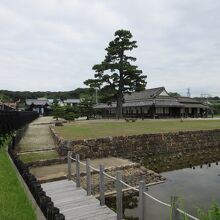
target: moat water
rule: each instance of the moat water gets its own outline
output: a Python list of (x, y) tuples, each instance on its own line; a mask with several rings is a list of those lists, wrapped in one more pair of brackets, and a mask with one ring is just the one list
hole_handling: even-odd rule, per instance
[[(205, 210), (209, 209), (213, 201), (220, 203), (220, 166), (215, 163), (209, 164), (211, 165), (196, 166), (193, 168), (189, 168), (166, 172), (160, 173), (167, 179), (165, 183), (149, 187), (148, 189), (148, 193), (153, 196), (164, 202), (170, 203), (170, 199), (171, 195), (177, 195), (180, 199), (180, 208), (198, 218), (198, 208), (201, 208)], [(170, 220), (170, 209), (161, 205), (149, 198), (145, 199), (145, 220)], [(136, 205), (133, 197), (133, 206), (131, 201), (130, 204), (130, 209), (126, 208), (125, 211), (125, 217), (135, 217), (133, 218), (138, 217), (138, 213), (137, 202)]]

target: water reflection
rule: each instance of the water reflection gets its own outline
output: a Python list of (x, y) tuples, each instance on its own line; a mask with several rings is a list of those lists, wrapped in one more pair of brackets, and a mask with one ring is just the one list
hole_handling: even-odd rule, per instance
[(153, 170), (156, 172), (165, 172), (180, 169), (187, 168), (185, 167), (195, 168), (195, 166), (197, 166), (201, 164), (205, 164), (210, 165), (208, 164), (213, 163), (220, 160), (220, 151), (218, 147), (210, 149), (202, 150), (198, 152), (192, 151), (194, 152), (180, 153), (175, 153), (171, 154), (165, 153), (167, 154), (152, 155), (143, 159), (143, 162), (146, 168)]
[[(174, 195), (178, 196), (181, 200), (180, 204), (180, 208), (196, 216), (198, 207), (202, 208), (206, 210), (209, 208), (213, 200), (220, 203), (220, 195), (219, 191), (220, 183), (220, 167), (218, 166), (218, 162), (210, 164), (210, 163), (192, 168), (187, 168), (185, 169), (167, 172), (162, 173), (163, 176), (167, 178), (166, 183), (150, 187), (148, 192), (155, 197), (165, 202), (170, 203), (170, 196)], [(148, 198), (146, 198), (145, 205), (146, 219), (155, 220), (170, 220), (170, 209), (162, 206)], [(136, 206), (132, 209), (125, 209), (125, 215), (128, 216), (138, 217), (138, 210)]]

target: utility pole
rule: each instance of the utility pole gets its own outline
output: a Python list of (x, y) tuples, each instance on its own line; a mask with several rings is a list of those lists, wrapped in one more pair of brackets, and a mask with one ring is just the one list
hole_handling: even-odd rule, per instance
[(98, 97), (97, 96), (98, 88), (95, 88), (95, 92), (96, 104), (98, 104)]
[(206, 93), (203, 93), (199, 96), (201, 96), (201, 98), (205, 99), (208, 104), (208, 102), (210, 97), (213, 97), (211, 95)]
[(187, 92), (187, 97), (191, 97), (190, 87), (189, 89), (188, 87)]

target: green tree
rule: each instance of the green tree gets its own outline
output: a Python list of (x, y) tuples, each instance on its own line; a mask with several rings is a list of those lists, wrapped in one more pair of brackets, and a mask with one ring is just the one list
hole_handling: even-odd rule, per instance
[(169, 92), (169, 95), (172, 97), (180, 97), (181, 95), (179, 93), (175, 92)]
[(135, 91), (140, 91), (145, 89), (146, 83), (146, 76), (142, 74), (142, 70), (139, 70), (137, 66), (130, 63), (135, 62), (137, 58), (127, 55), (126, 56), (126, 52), (132, 50), (137, 47), (137, 42), (130, 39), (133, 37), (130, 31), (126, 30), (119, 30), (115, 32), (115, 39), (108, 44), (110, 45), (106, 48), (107, 54), (101, 64), (97, 64), (93, 66), (93, 70), (95, 70), (95, 79), (89, 79), (83, 82), (93, 88), (97, 87), (101, 90), (99, 92), (105, 97), (105, 101), (117, 101), (117, 116), (122, 118), (122, 114), (123, 94)]
[(10, 102), (11, 100), (9, 97), (3, 94), (0, 94), (0, 102)]
[(93, 106), (95, 102), (94, 101), (94, 97), (90, 96), (86, 94), (85, 94), (81, 96), (81, 101), (78, 107), (79, 109), (79, 113), (80, 111), (81, 116), (85, 116), (87, 117), (87, 121), (94, 113), (94, 111)]
[(63, 118), (65, 114), (64, 108), (60, 106), (56, 105), (55, 104), (52, 108), (52, 114), (54, 118), (56, 118), (57, 121), (58, 119), (59, 118)]

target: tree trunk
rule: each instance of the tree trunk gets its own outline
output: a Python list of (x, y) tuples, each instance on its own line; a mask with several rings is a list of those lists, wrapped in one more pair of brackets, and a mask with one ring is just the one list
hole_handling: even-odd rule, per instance
[(119, 74), (119, 78), (120, 76), (119, 83), (119, 88), (117, 96), (117, 108), (116, 106), (117, 112), (117, 116), (118, 118), (122, 118), (123, 116), (122, 112), (123, 98), (123, 91), (122, 93), (124, 84), (123, 81), (123, 67), (122, 69), (123, 61), (123, 52), (124, 54), (123, 50), (120, 55), (120, 60), (119, 65), (120, 63)]
[(123, 117), (122, 110), (123, 105), (122, 107), (123, 103), (123, 94), (121, 93), (119, 93), (117, 97), (117, 102), (116, 113), (117, 111), (116, 116), (118, 118), (122, 118)]

